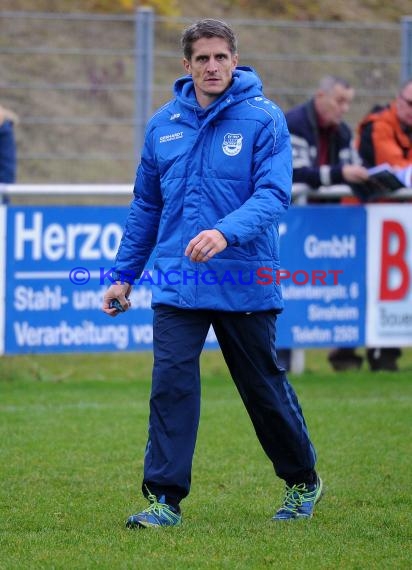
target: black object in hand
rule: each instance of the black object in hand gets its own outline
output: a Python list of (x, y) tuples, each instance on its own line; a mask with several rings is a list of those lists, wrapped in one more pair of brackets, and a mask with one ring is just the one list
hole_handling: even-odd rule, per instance
[(115, 308), (117, 311), (121, 312), (125, 312), (125, 310), (120, 303), (118, 299), (113, 299), (110, 303), (109, 307), (111, 308)]

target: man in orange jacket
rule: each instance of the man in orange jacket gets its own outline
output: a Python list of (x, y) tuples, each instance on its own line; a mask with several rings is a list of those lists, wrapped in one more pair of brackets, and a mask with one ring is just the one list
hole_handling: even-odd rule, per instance
[(365, 166), (370, 167), (384, 163), (396, 168), (404, 168), (412, 165), (412, 78), (403, 84), (396, 98), (385, 108), (369, 114), (363, 119), (358, 128), (357, 135), (357, 144), (359, 152)]
[[(356, 145), (365, 167), (372, 167), (380, 164), (387, 163), (394, 168), (407, 168), (412, 166), (412, 77), (401, 86), (396, 98), (386, 107), (368, 114), (360, 123), (357, 130)], [(397, 370), (396, 361), (401, 354), (401, 349), (393, 347), (387, 348), (368, 348), (367, 357), (372, 370)]]

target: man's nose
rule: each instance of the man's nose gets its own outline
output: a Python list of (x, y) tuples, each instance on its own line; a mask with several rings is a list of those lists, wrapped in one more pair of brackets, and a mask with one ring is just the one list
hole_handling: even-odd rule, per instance
[(217, 62), (214, 58), (210, 58), (208, 62), (207, 71), (210, 73), (217, 71)]

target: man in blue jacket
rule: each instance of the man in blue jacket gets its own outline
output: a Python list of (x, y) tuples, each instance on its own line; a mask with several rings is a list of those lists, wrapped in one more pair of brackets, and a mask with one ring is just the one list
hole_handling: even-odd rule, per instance
[(14, 132), (14, 123), (16, 123), (18, 119), (16, 115), (10, 110), (0, 106), (0, 183), (11, 184), (16, 181), (16, 165), (17, 161), (16, 156), (16, 146)]
[(180, 501), (189, 494), (193, 459), (200, 413), (200, 384), (199, 357), (211, 324), (231, 374), (253, 424), (256, 434), (276, 473), (286, 484), (285, 500), (273, 520), (310, 518), (322, 492), (322, 482), (315, 470), (316, 457), (296, 395), (277, 361), (275, 345), (277, 315), (283, 308), (280, 286), (276, 282), (276, 271), (279, 267), (279, 246), (278, 223), (290, 203), (292, 173), (290, 138), (282, 111), (263, 95), (261, 81), (252, 69), (239, 67), (235, 35), (228, 25), (217, 20), (205, 19), (186, 29), (182, 35), (183, 61), (187, 75), (175, 81), (174, 97), (156, 113), (148, 124), (132, 202), (115, 262), (114, 281), (104, 296), (103, 310), (112, 317), (131, 306), (128, 298), (134, 280), (139, 278), (153, 249), (154, 273), (152, 290), (154, 362), (150, 403), (149, 433), (145, 456), (142, 492), (150, 502), (149, 508), (129, 517), (126, 527), (139, 528), (178, 525), (182, 520)]

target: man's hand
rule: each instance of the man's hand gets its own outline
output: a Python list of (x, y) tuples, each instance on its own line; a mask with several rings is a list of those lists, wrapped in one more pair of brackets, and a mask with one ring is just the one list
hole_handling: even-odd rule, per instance
[(117, 299), (123, 308), (124, 311), (126, 311), (131, 307), (131, 303), (128, 297), (132, 288), (131, 284), (125, 283), (117, 283), (110, 286), (104, 295), (102, 309), (105, 313), (113, 317), (117, 316), (120, 311), (113, 307), (112, 309), (109, 304), (115, 299)]
[(227, 247), (227, 242), (222, 233), (217, 230), (214, 229), (210, 230), (205, 230), (201, 232), (189, 242), (186, 248), (185, 253), (186, 256), (190, 257), (191, 261), (198, 262), (205, 262), (212, 258), (213, 256), (222, 251)]
[(362, 166), (358, 165), (344, 165), (342, 169), (342, 174), (344, 178), (345, 182), (352, 183), (361, 183), (366, 181), (369, 177), (367, 169)]
[(8, 109), (1, 106), (0, 107), (0, 125), (1, 125), (7, 120), (8, 120), (14, 123), (18, 123), (19, 121), (18, 116), (12, 111)]

